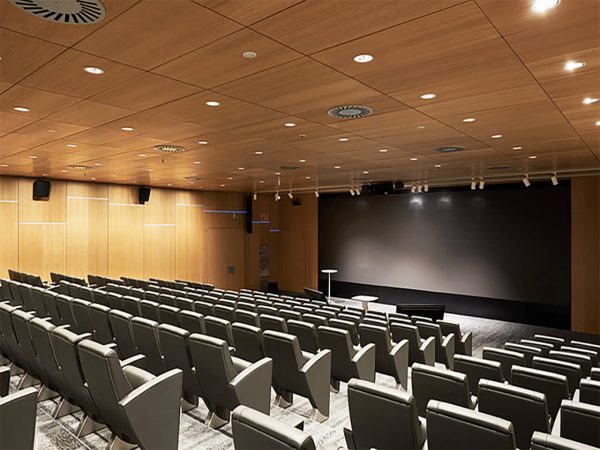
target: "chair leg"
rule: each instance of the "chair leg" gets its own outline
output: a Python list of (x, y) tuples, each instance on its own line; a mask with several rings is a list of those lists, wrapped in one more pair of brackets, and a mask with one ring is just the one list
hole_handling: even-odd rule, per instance
[(330, 392), (335, 393), (339, 393), (340, 387), (340, 381), (338, 380), (332, 379), (330, 382)]
[[(89, 416), (85, 415), (81, 421), (77, 429), (76, 434), (78, 438), (85, 436), (97, 431), (101, 430), (107, 426), (93, 420)], [(109, 445), (110, 447), (110, 442)]]
[(17, 387), (17, 391), (28, 387), (32, 387), (35, 386), (40, 383), (39, 380), (38, 380), (27, 373), (25, 373), (25, 374), (21, 379)]
[(293, 394), (289, 392), (280, 392), (282, 393), (277, 394), (275, 401), (275, 405), (280, 407), (284, 409), (287, 408), (291, 406), (293, 402)]
[(44, 385), (43, 384), (41, 388), (38, 392), (38, 396), (37, 399), (38, 403), (41, 402), (59, 397), (59, 394)]
[(215, 412), (214, 411), (210, 411), (205, 421), (205, 426), (206, 424), (209, 428), (216, 429), (217, 429), (229, 423), (229, 421), (222, 418)]
[(60, 418), (68, 414), (71, 414), (80, 410), (80, 408), (70, 403), (63, 398), (59, 403), (52, 414), (52, 418), (56, 419)]
[(328, 416), (323, 415), (318, 409), (314, 408), (313, 408), (310, 414), (310, 419), (316, 422), (321, 423), (328, 419)]
[(198, 400), (196, 397), (195, 402), (191, 402), (182, 397), (181, 402), (182, 413), (185, 413), (197, 407), (198, 405)]
[(127, 442), (123, 441), (123, 440), (116, 436), (113, 436), (113, 437), (106, 447), (106, 450), (130, 450), (139, 447), (135, 444), (131, 444)]

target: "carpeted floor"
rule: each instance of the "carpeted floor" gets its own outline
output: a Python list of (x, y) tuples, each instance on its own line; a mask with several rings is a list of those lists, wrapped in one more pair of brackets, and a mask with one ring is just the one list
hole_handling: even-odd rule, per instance
[[(309, 420), (311, 408), (309, 401), (295, 395), (294, 404), (285, 410), (274, 405), (275, 396), (272, 392), (271, 415), (279, 420), (292, 422), (301, 419), (305, 420), (305, 430), (313, 436), (318, 449), (331, 449), (346, 448), (342, 428), (349, 423), (347, 404), (346, 387), (343, 383), (339, 393), (331, 394), (331, 414), (328, 420), (320, 424)], [(75, 438), (75, 431), (82, 413), (77, 413), (55, 420), (50, 416), (58, 400), (48, 400), (38, 405), (36, 440), (36, 449), (59, 449), (63, 450), (86, 449), (105, 449), (111, 434), (105, 429), (80, 439)], [(451, 314), (446, 314), (445, 320), (459, 322), (463, 331), (472, 331), (474, 336), (473, 341), (473, 356), (480, 356), (483, 346), (500, 347), (507, 341), (517, 341), (522, 338), (531, 337), (535, 333), (542, 333), (568, 337), (575, 335), (567, 331), (552, 329)], [(203, 421), (207, 414), (207, 408), (201, 403), (200, 407), (183, 414), (181, 419), (179, 448), (183, 450), (199, 449), (218, 450), (233, 449), (232, 433), (230, 424), (218, 430), (213, 430), (204, 425)], [(396, 386), (393, 378), (378, 374), (376, 382), (392, 387)], [(389, 305), (371, 304), (372, 309), (387, 311), (393, 311), (394, 307)], [(352, 304), (356, 302), (340, 299), (332, 299), (333, 303)], [(18, 381), (18, 377), (13, 377), (11, 381), (14, 389)], [(410, 369), (408, 387), (410, 392)]]

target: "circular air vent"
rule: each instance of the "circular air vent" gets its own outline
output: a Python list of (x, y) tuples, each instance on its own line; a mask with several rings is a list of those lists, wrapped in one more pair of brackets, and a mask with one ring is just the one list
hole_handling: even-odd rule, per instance
[(295, 170), (298, 169), (298, 166), (288, 165), (282, 165), (284, 166), (280, 166), (280, 170), (287, 171)]
[(93, 24), (101, 21), (105, 15), (105, 10), (100, 0), (10, 0), (13, 5), (26, 12), (42, 19), (54, 22), (76, 25), (84, 25)]
[(343, 119), (354, 119), (366, 117), (372, 115), (373, 111), (372, 109), (366, 106), (356, 105), (340, 105), (342, 106), (337, 106), (329, 110), (328, 114), (333, 117)]
[(171, 154), (184, 152), (185, 148), (180, 146), (164, 144), (162, 145), (158, 145), (154, 146), (155, 150), (163, 153), (167, 153)]
[(457, 152), (465, 150), (464, 149), (464, 147), (456, 146), (444, 146), (436, 149), (437, 152), (444, 153), (453, 153)]
[(68, 169), (78, 171), (84, 171), (92, 169), (92, 167), (91, 166), (81, 165), (70, 165), (69, 164)]

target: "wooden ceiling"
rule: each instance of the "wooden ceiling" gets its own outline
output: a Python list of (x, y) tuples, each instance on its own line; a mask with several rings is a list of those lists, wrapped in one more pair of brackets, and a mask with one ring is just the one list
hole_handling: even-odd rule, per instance
[[(584, 105), (583, 97), (600, 98), (600, 2), (592, 0), (565, 1), (543, 14), (532, 12), (530, 0), (103, 0), (107, 15), (101, 23), (88, 26), (54, 24), (20, 11), (7, 0), (0, 1), (0, 175), (48, 176), (56, 178), (237, 191), (269, 190), (276, 186), (279, 171), (282, 189), (339, 186), (378, 180), (426, 181), (441, 184), (499, 174), (562, 173), (600, 168), (600, 102)], [(371, 117), (353, 120), (334, 119), (326, 113), (332, 107), (345, 104), (366, 105), (375, 111)], [(164, 156), (152, 149), (160, 143), (185, 146), (185, 153)], [(568, 60), (585, 61), (585, 66), (573, 72), (563, 70)], [(464, 151), (444, 155), (435, 150), (443, 146), (462, 146)], [(352, 57), (364, 53), (374, 55), (373, 62), (356, 64)], [(88, 65), (103, 68), (103, 75), (91, 75), (82, 69)], [(68, 169), (68, 165), (90, 166), (85, 172)], [(254, 60), (242, 57), (245, 51), (257, 52)], [(436, 93), (434, 100), (420, 99), (423, 93)], [(30, 112), (15, 112), (14, 106), (26, 106)], [(219, 107), (206, 106), (206, 101), (219, 101)], [(296, 170), (281, 170), (281, 166), (297, 166)], [(495, 166), (507, 166), (503, 171), (489, 170)]]

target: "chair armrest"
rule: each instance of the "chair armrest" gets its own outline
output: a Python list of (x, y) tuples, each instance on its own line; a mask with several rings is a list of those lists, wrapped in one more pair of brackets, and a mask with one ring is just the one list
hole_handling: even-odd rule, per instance
[(420, 347), (420, 349), (423, 353), (424, 360), (426, 364), (433, 366), (435, 365), (435, 339), (432, 335), (423, 341)]
[(272, 378), (273, 360), (270, 358), (264, 358), (252, 364), (242, 371), (229, 383), (231, 388), (235, 390), (240, 404), (248, 406), (266, 414), (270, 414), (270, 394)]
[(449, 334), (443, 339), (442, 346), (444, 350), (447, 363), (446, 364), (449, 370), (453, 370), (453, 366), (455, 350), (455, 334)]
[[(123, 360), (121, 360), (121, 367), (132, 366), (137, 367), (141, 369), (143, 369), (145, 364), (145, 355), (141, 354), (137, 354)], [(111, 347), (112, 349), (112, 344)]]
[(344, 426), (343, 431), (348, 450), (356, 450), (356, 445), (354, 441), (353, 431), (349, 428)]
[[(304, 365), (300, 370), (300, 372), (305, 374), (309, 372), (313, 366), (321, 366), (325, 365), (327, 360), (329, 360), (329, 366), (331, 361), (331, 350), (320, 350), (317, 354), (304, 364)], [(330, 374), (327, 374), (328, 379)]]
[(472, 332), (468, 331), (470, 332), (463, 333), (461, 340), (464, 346), (466, 355), (468, 356), (472, 356), (472, 339), (473, 337)]
[(356, 366), (356, 370), (359, 378), (374, 382), (375, 380), (375, 369), (376, 353), (375, 344), (369, 343), (357, 352), (352, 359), (352, 361)]
[(351, 360), (356, 363), (360, 361), (364, 356), (365, 354), (370, 353), (375, 351), (375, 344), (371, 343), (369, 343), (363, 347), (359, 350), (357, 352)]
[(394, 364), (397, 373), (400, 378), (401, 384), (405, 390), (408, 389), (408, 378), (409, 344), (409, 340), (403, 339), (393, 347), (390, 353), (393, 359)]
[[(17, 403), (26, 402), (28, 398), (32, 399), (32, 407), (34, 411), (37, 403), (37, 398), (38, 392), (36, 388), (32, 387), (27, 387), (29, 388), (22, 389), (15, 392), (14, 393), (0, 398), (0, 407), (6, 407), (6, 405)], [(35, 418), (35, 411), (33, 415)]]
[(180, 422), (180, 401), (182, 396), (183, 372), (178, 369), (173, 369), (150, 380), (135, 389), (118, 402), (121, 407), (140, 441), (140, 448), (177, 448)]
[(299, 371), (306, 377), (306, 381), (312, 398), (311, 404), (316, 407), (321, 414), (328, 417), (330, 410), (330, 389), (331, 367), (331, 350), (326, 349), (320, 351), (303, 366)]
[(10, 368), (6, 366), (2, 366), (4, 367), (0, 367), (0, 397), (2, 397), (7, 396), (9, 392), (10, 382)]

